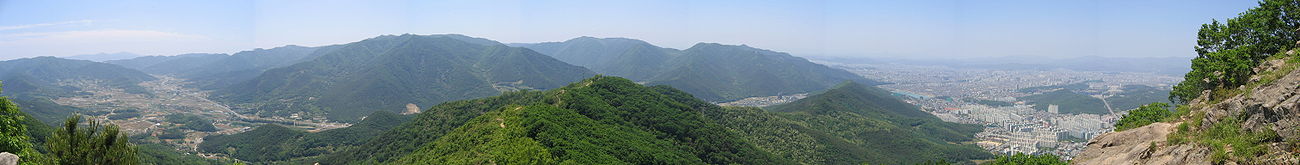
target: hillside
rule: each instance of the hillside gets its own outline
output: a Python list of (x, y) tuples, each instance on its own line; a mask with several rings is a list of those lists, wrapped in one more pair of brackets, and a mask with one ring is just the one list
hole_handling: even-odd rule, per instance
[(384, 111), (378, 111), (370, 115), (364, 120), (350, 127), (329, 130), (318, 132), (308, 132), (273, 124), (260, 126), (252, 131), (229, 135), (218, 135), (206, 137), (198, 149), (206, 153), (218, 153), (228, 155), (233, 158), (245, 161), (260, 162), (294, 161), (290, 158), (307, 158), (351, 148), (371, 139), (379, 134), (410, 120), (412, 116), (406, 116)]
[(635, 81), (653, 85), (668, 85), (692, 94), (696, 97), (713, 102), (730, 101), (750, 97), (786, 95), (824, 90), (844, 81), (851, 81), (870, 84), (874, 82), (848, 72), (813, 63), (807, 60), (784, 53), (744, 46), (701, 43), (684, 50), (663, 48), (638, 40), (622, 38), (603, 38), (581, 37), (566, 41), (531, 44), (513, 44), (532, 49), (569, 63), (589, 68), (598, 73), (616, 76), (624, 76)]
[(431, 108), (411, 121), (365, 144), (361, 148), (329, 156), (322, 164), (347, 164), (363, 162), (387, 162), (419, 164), (432, 162), (485, 163), (534, 163), (623, 164), (730, 164), (789, 164), (790, 162), (762, 151), (712, 120), (703, 117), (701, 112), (716, 111), (720, 108), (666, 87), (644, 87), (623, 78), (598, 76), (565, 87), (546, 91), (529, 91), (513, 92), (494, 97), (445, 103)]
[(487, 40), (470, 38), (458, 35), (433, 35), (425, 36), (408, 34), (398, 36), (388, 35), (342, 45), (336, 49), (311, 60), (285, 67), (269, 70), (257, 77), (213, 92), (216, 99), (231, 104), (236, 111), (264, 116), (288, 116), (292, 114), (302, 114), (310, 117), (321, 116), (338, 121), (356, 121), (358, 116), (381, 110), (396, 112), (403, 110), (407, 104), (426, 106), (448, 101), (490, 96), (505, 91), (524, 89), (543, 89), (556, 88), (595, 74), (583, 68), (570, 65), (527, 49), (510, 47)]
[(983, 126), (951, 123), (946, 122), (890, 95), (884, 90), (855, 83), (845, 83), (823, 93), (790, 103), (768, 107), (771, 112), (766, 113), (746, 108), (728, 108), (729, 112), (712, 115), (730, 128), (736, 129), (761, 147), (775, 153), (782, 153), (804, 163), (815, 164), (857, 164), (864, 162), (875, 164), (913, 164), (937, 160), (960, 161), (989, 158), (990, 154), (973, 145), (961, 143), (972, 141), (974, 134), (982, 130)]
[(305, 61), (333, 50), (336, 46), (312, 47), (304, 47), (291, 45), (269, 49), (258, 49), (239, 52), (231, 55), (219, 54), (189, 54), (173, 56), (150, 56), (121, 60), (115, 60), (107, 62), (132, 68), (153, 74), (167, 75), (187, 79), (195, 83), (190, 86), (206, 89), (217, 89), (248, 80), (271, 68), (283, 67)]
[(550, 56), (570, 64), (586, 67), (598, 73), (626, 78), (636, 81), (646, 80), (656, 75), (664, 66), (665, 62), (679, 54), (680, 50), (659, 47), (640, 40), (621, 38), (604, 38), (580, 37), (561, 42), (550, 42), (531, 44), (514, 44), (518, 46), (525, 47)]

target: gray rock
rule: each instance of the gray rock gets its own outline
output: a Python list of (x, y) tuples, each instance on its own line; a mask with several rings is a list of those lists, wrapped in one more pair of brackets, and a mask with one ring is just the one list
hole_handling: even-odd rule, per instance
[(19, 161), (20, 159), (17, 155), (6, 152), (0, 152), (0, 165), (16, 165)]

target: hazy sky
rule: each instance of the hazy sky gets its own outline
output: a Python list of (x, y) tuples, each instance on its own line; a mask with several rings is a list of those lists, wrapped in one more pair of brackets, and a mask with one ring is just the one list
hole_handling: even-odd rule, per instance
[(1045, 57), (1103, 56), (1147, 57), (1192, 56), (1196, 29), (1212, 19), (1227, 19), (1257, 4), (1253, 1), (1234, 0), (1088, 1), (771, 1), (754, 0), (738, 1), (425, 1), (283, 1), (279, 0), (257, 1), (226, 0), (198, 1), (120, 1), (0, 0), (0, 59), (40, 56), (65, 56), (106, 52), (131, 52), (149, 55), (172, 55), (184, 53), (229, 53), (256, 48), (269, 48), (292, 44), (310, 46), (347, 43), (384, 34), (462, 34), (510, 43), (561, 41), (580, 36), (636, 38), (665, 47), (684, 49), (698, 42), (739, 44), (792, 53), (797, 56), (848, 56), (905, 58), (944, 57), (1038, 56)]

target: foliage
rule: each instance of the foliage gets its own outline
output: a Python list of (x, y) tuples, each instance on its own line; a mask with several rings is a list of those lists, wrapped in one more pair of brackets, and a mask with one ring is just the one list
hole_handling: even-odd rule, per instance
[(79, 113), (83, 113), (83, 115), (92, 115), (90, 114), (85, 114), (86, 110), (81, 108), (57, 104), (50, 100), (45, 98), (31, 98), (29, 99), (13, 99), (13, 102), (18, 103), (22, 111), (32, 116), (37, 121), (50, 126), (56, 126), (62, 124), (62, 121), (67, 117)]
[(173, 114), (165, 117), (165, 121), (173, 123), (182, 124), (179, 128), (192, 130), (196, 131), (209, 132), (217, 131), (217, 128), (213, 124), (213, 120), (199, 116), (187, 114)]
[[(1299, 39), (1296, 32), (1300, 29), (1300, 1), (1290, 0), (1263, 0), (1259, 5), (1223, 22), (1215, 20), (1208, 24), (1203, 24), (1199, 32), (1196, 49), (1199, 56), (1192, 60), (1192, 70), (1184, 76), (1184, 81), (1175, 86), (1171, 93), (1170, 100), (1176, 103), (1185, 103), (1200, 96), (1203, 90), (1230, 89), (1246, 83), (1250, 75), (1256, 74), (1252, 67), (1256, 66), (1263, 60), (1275, 54), (1295, 47), (1295, 42)], [(1225, 96), (1212, 95), (1216, 100)]]
[(12, 102), (6, 97), (0, 97), (0, 152), (4, 152), (13, 153), (19, 156), (23, 160), (22, 164), (29, 164), (34, 162), (33, 160), (38, 159), (42, 156), (36, 151), (31, 142), (33, 140), (28, 132), (30, 120), (35, 120), (19, 110), (18, 106)]
[(983, 164), (986, 165), (1065, 165), (1070, 163), (1063, 160), (1058, 156), (1049, 154), (1037, 155), (1029, 155), (1021, 153), (1017, 153), (1013, 155), (1000, 155), (990, 162)]
[(1115, 125), (1115, 131), (1122, 131), (1143, 126), (1162, 121), (1175, 113), (1169, 110), (1170, 106), (1165, 103), (1152, 103), (1150, 104), (1141, 106), (1140, 108), (1130, 111), (1121, 118)]
[(412, 152), (461, 126), (469, 120), (491, 110), (501, 109), (509, 105), (523, 105), (543, 101), (544, 92), (532, 91), (518, 91), (514, 92), (506, 92), (498, 96), (470, 100), (466, 100), (443, 103), (429, 108), (412, 119), (391, 130), (385, 132), (355, 148), (332, 154), (323, 159), (321, 163), (332, 164), (355, 164), (361, 162), (386, 162)]
[(87, 121), (85, 126), (80, 125), (82, 117), (78, 115), (74, 115), (66, 120), (62, 128), (53, 133), (45, 144), (50, 153), (47, 153), (59, 164), (81, 165), (98, 164), (106, 165), (129, 164), (138, 164), (137, 150), (134, 145), (128, 142), (126, 136), (120, 133), (118, 127), (114, 125), (102, 125), (99, 121), (91, 120)]
[(187, 134), (188, 133), (181, 129), (165, 129), (162, 134), (158, 134), (158, 138), (163, 139), (184, 139)]

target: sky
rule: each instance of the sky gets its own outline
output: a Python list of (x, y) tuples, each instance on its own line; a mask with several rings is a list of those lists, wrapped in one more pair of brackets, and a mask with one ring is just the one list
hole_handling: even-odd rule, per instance
[(1194, 57), (1195, 34), (1201, 23), (1230, 18), (1258, 4), (1254, 1), (1188, 0), (1019, 1), (1009, 0), (972, 1), (944, 0), (890, 1), (859, 0), (795, 1), (739, 0), (705, 1), (672, 0), (656, 1), (627, 0), (527, 1), (486, 0), (478, 1), (397, 1), (383, 0), (349, 1), (316, 0), (308, 1), (272, 0), (261, 1), (241, 0), (122, 1), (0, 0), (0, 60), (40, 56), (66, 56), (101, 53), (126, 52), (148, 55), (174, 55), (188, 53), (234, 53), (239, 51), (288, 45), (317, 46), (347, 43), (386, 34), (461, 34), (509, 43), (555, 42), (583, 36), (632, 38), (671, 48), (684, 49), (701, 42), (744, 45), (805, 56), (871, 57), (924, 59), (929, 58), (970, 58), (1016, 56), (1054, 58), (1089, 56), (1126, 57)]

